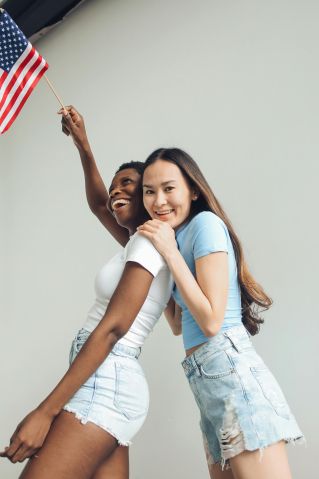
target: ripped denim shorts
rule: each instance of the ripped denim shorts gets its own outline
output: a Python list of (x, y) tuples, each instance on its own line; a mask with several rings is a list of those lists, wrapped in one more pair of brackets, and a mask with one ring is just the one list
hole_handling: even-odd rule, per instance
[(279, 386), (276, 380), (255, 350), (244, 326), (237, 326), (221, 331), (181, 362), (200, 411), (200, 424), (203, 435), (208, 464), (219, 463), (222, 467), (229, 466), (229, 459), (246, 450), (250, 451), (259, 450), (280, 441), (293, 442), (303, 439), (302, 434)]
[[(129, 446), (133, 437), (140, 429), (147, 415), (149, 404), (149, 389), (143, 371), (137, 359), (140, 353), (140, 348), (130, 347), (117, 343), (112, 351), (91, 377), (85, 382), (64, 407), (64, 410), (74, 413), (82, 423), (92, 422), (99, 426), (115, 437), (120, 445)], [(70, 364), (73, 361), (90, 334), (87, 330), (81, 328), (72, 344), (70, 355)]]

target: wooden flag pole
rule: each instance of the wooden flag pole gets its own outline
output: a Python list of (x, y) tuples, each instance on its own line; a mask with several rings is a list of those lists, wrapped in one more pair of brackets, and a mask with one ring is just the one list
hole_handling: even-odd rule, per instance
[(65, 107), (61, 99), (55, 90), (53, 86), (50, 81), (46, 75), (45, 73), (44, 75), (43, 75), (47, 83), (55, 96), (63, 109), (65, 109)]

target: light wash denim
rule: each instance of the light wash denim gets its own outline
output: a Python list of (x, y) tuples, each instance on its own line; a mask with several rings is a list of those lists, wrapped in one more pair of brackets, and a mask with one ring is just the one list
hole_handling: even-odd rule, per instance
[(223, 467), (229, 465), (229, 459), (246, 450), (251, 451), (260, 450), (279, 441), (293, 442), (304, 438), (276, 380), (255, 350), (244, 326), (236, 326), (225, 330), (221, 331), (184, 360), (182, 364), (199, 408), (201, 417), (200, 424), (203, 435), (204, 443), (209, 464), (218, 463)]
[[(120, 445), (126, 446), (130, 445), (132, 439), (142, 426), (147, 415), (149, 404), (149, 389), (143, 371), (138, 361), (140, 349), (122, 345), (117, 343), (112, 351), (91, 377), (85, 382), (64, 407), (65, 410), (74, 413), (79, 420), (84, 424), (89, 421), (99, 426), (115, 437)], [(70, 355), (70, 364), (73, 361), (90, 334), (87, 330), (81, 328), (72, 344)]]

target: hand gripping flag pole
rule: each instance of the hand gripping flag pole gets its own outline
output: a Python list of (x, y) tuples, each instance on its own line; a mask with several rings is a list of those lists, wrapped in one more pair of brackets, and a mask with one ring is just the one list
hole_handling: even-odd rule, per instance
[(23, 33), (4, 9), (0, 9), (0, 132), (1, 134), (8, 130), (18, 115), (26, 101), (43, 75), (54, 94), (63, 108), (63, 103), (55, 91), (52, 85), (45, 75), (48, 65), (44, 58), (40, 55), (27, 39)]

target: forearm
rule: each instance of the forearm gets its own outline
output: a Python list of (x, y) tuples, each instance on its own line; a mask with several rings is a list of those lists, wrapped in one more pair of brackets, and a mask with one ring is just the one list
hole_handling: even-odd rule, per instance
[(218, 317), (213, 307), (201, 289), (195, 277), (193, 276), (180, 252), (177, 249), (165, 256), (165, 259), (174, 279), (177, 288), (191, 314), (205, 335), (210, 337), (218, 333)]
[(175, 310), (175, 302), (173, 298), (174, 297), (171, 297), (164, 311), (165, 316), (168, 321), (172, 320), (174, 318)]
[(103, 181), (96, 164), (88, 139), (85, 128), (83, 117), (78, 113), (74, 107), (69, 106), (65, 109), (61, 109), (60, 112), (63, 115), (62, 120), (62, 130), (67, 136), (71, 135), (74, 143), (78, 150), (80, 156), (85, 178), (86, 197), (91, 210), (115, 239), (123, 246), (127, 243), (129, 236), (127, 230), (118, 225), (113, 215), (107, 206), (109, 196)]
[[(67, 372), (58, 384), (45, 400), (38, 407), (45, 412), (50, 416), (54, 417), (60, 412), (64, 405), (95, 371), (102, 363), (111, 351), (118, 340), (127, 333), (141, 308), (144, 303), (153, 280), (152, 274), (135, 262), (128, 262), (125, 266), (121, 279), (108, 305), (106, 312), (77, 355), (75, 359)], [(136, 291), (136, 284), (140, 287)]]
[(48, 396), (38, 407), (40, 409), (46, 412), (49, 416), (54, 417), (59, 414), (65, 404), (96, 370), (106, 358), (119, 338), (111, 331), (107, 334), (97, 328), (91, 334), (73, 362), (69, 369), (58, 384)]
[(106, 188), (98, 169), (91, 149), (88, 141), (80, 147), (78, 147), (79, 154), (81, 159), (85, 180), (85, 185), (87, 200), (90, 208), (94, 213), (100, 208), (106, 208), (106, 204), (108, 200), (109, 196)]
[(181, 311), (179, 307), (175, 302), (173, 298), (174, 297), (171, 297), (164, 311), (165, 316), (167, 321), (169, 324), (172, 331), (174, 335), (180, 335), (182, 331), (181, 320)]

